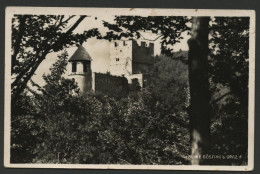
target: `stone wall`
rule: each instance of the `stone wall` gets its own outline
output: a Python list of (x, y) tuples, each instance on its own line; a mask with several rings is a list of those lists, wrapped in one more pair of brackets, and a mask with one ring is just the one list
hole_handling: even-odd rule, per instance
[(136, 79), (137, 79), (140, 86), (143, 87), (143, 74), (133, 74), (125, 77), (127, 78), (129, 84), (132, 84), (133, 80)]
[(94, 85), (93, 87), (95, 92), (99, 92), (110, 95), (116, 97), (126, 96), (128, 93), (128, 82), (126, 78), (125, 77), (113, 76), (109, 74), (95, 73), (94, 74)]

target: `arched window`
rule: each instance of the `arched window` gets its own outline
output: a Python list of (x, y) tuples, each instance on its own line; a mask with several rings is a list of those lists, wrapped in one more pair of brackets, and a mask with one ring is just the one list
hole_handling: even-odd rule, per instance
[(77, 64), (78, 63), (74, 62), (72, 64), (72, 72), (76, 72), (77, 70)]

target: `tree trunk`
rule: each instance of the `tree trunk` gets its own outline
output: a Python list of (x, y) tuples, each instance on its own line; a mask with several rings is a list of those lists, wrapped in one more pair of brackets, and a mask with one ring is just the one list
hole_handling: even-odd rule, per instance
[(209, 31), (208, 30), (209, 22), (209, 17), (193, 17), (192, 22), (191, 37), (188, 41), (189, 49), (188, 58), (189, 74), (190, 96), (191, 98), (189, 112), (190, 121), (191, 145), (191, 164), (196, 165), (205, 164), (205, 162), (202, 158), (203, 154), (207, 154), (208, 149), (210, 140), (210, 103), (209, 85), (208, 78), (208, 37)]

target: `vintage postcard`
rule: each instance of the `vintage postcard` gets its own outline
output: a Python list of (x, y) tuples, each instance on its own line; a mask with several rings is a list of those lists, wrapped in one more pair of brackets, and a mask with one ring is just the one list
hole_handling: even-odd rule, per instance
[(107, 8), (6, 7), (5, 48), (5, 105), (4, 166), (12, 168), (63, 168), (96, 169), (142, 169), (165, 170), (207, 170), (248, 171), (253, 170), (254, 160), (254, 107), (255, 73), (255, 10), (214, 10), (168, 9)]

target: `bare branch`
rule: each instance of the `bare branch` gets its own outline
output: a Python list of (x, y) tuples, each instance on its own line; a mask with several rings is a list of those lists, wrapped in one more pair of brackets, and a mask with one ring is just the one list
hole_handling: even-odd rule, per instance
[(62, 23), (66, 23), (71, 19), (75, 17), (75, 15), (70, 16), (68, 19), (67, 18), (64, 22), (63, 20)]
[(72, 33), (74, 29), (76, 29), (77, 26), (83, 21), (85, 17), (88, 17), (85, 15), (81, 16), (80, 17), (73, 25), (65, 34), (66, 35), (62, 37), (57, 40), (54, 44), (49, 47), (51, 48), (48, 48), (48, 52), (49, 51), (52, 49), (60, 42), (67, 36)]

